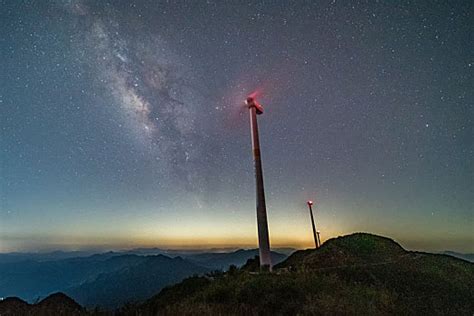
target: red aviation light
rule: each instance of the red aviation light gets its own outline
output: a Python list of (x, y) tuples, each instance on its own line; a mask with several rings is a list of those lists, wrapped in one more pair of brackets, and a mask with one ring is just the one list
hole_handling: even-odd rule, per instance
[(255, 107), (256, 111), (256, 114), (261, 115), (259, 114), (263, 114), (263, 106), (256, 101), (254, 95), (258, 94), (256, 93), (258, 92), (254, 92), (248, 96), (245, 102), (245, 103), (249, 108), (254, 107)]

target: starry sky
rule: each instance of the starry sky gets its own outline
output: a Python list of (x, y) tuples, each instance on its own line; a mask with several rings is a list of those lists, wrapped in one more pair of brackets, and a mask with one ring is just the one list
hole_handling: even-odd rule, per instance
[(0, 0), (0, 5), (0, 113), (1, 117), (0, 222), (0, 252), (90, 248), (109, 249), (151, 246), (176, 248), (253, 247), (257, 244), (254, 183), (248, 112), (242, 104), (246, 96), (256, 90), (266, 112), (259, 119), (271, 246), (312, 247), (310, 219), (305, 200), (316, 200), (316, 219), (322, 240), (359, 230), (390, 236), (409, 249), (474, 251), (473, 128), (474, 81), (473, 1), (102, 1), (70, 0), (42, 1)]

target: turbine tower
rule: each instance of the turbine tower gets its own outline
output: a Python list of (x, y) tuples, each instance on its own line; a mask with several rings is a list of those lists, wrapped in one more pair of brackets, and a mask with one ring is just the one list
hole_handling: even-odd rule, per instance
[(320, 244), (319, 239), (319, 231), (316, 230), (316, 228), (314, 220), (313, 211), (312, 209), (313, 201), (310, 200), (306, 202), (309, 208), (311, 220), (313, 233), (315, 245), (316, 250), (318, 247), (319, 249)]
[(271, 263), (270, 248), (268, 226), (265, 200), (262, 165), (260, 153), (259, 135), (258, 132), (257, 115), (263, 114), (263, 107), (255, 101), (254, 97), (251, 96), (246, 99), (245, 104), (248, 106), (250, 114), (250, 124), (255, 172), (256, 186), (256, 201), (257, 221), (258, 233), (259, 249), (260, 267), (271, 271), (272, 265)]

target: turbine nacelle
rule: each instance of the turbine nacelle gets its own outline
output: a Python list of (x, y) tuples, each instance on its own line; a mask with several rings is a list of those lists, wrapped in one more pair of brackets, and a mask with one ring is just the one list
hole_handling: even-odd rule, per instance
[(250, 96), (245, 100), (245, 104), (250, 108), (254, 107), (256, 110), (256, 114), (259, 114), (257, 115), (263, 114), (263, 106), (257, 102), (254, 98)]

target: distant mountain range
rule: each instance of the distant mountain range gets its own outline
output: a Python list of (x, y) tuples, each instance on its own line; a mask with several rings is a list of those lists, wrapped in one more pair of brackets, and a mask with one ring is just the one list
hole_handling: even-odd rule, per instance
[[(258, 249), (244, 250), (241, 249), (234, 252), (228, 253), (207, 253), (191, 255), (185, 258), (199, 265), (207, 267), (214, 270), (226, 270), (230, 265), (234, 265), (238, 267), (242, 266), (246, 263), (248, 259), (253, 258), (259, 254)], [(281, 262), (288, 257), (286, 255), (275, 252), (271, 252), (272, 264), (277, 264)]]
[[(130, 255), (140, 259), (136, 264), (128, 266), (120, 270), (100, 274), (93, 280), (65, 290), (64, 292), (81, 304), (88, 307), (98, 306), (106, 308), (116, 308), (126, 303), (140, 301), (145, 299), (160, 291), (164, 287), (179, 282), (185, 278), (194, 275), (200, 275), (210, 271), (210, 269), (197, 265), (180, 257), (174, 258), (167, 257), (163, 255), (151, 256), (140, 256)], [(119, 256), (112, 259), (118, 259), (123, 256)]]
[[(40, 252), (20, 252), (0, 253), (0, 264), (24, 261), (36, 261), (40, 262), (47, 261), (52, 261), (66, 259), (87, 257), (95, 255), (108, 256), (117, 256), (129, 254), (142, 256), (157, 255), (161, 254), (170, 257), (177, 257), (179, 256), (185, 258), (191, 256), (203, 254), (225, 254), (243, 250), (256, 251), (256, 249), (224, 248), (194, 249), (168, 249), (158, 248), (137, 248), (126, 250), (109, 251), (103, 252), (91, 250), (79, 251), (62, 251)], [(292, 248), (273, 248), (272, 251), (288, 256), (297, 249)]]
[(54, 251), (52, 252), (41, 252), (35, 253), (27, 252), (23, 253), (19, 252), (4, 253), (0, 253), (0, 264), (6, 263), (10, 263), (24, 261), (48, 261), (65, 259), (72, 258), (85, 257), (90, 256), (96, 253), (91, 251)]
[[(97, 305), (115, 307), (134, 300), (141, 301), (117, 308), (114, 313), (121, 316), (144, 315), (304, 315), (308, 314), (333, 315), (471, 315), (474, 310), (474, 264), (448, 255), (407, 251), (391, 239), (364, 233), (358, 233), (329, 240), (320, 248), (297, 251), (274, 267), (273, 273), (259, 271), (258, 257), (249, 258), (243, 266), (223, 272), (207, 272), (215, 267), (228, 262), (239, 263), (244, 256), (256, 254), (256, 250), (234, 252), (226, 254), (192, 254), (185, 259), (180, 257), (172, 258), (163, 255), (149, 256), (104, 254), (65, 262), (69, 265), (90, 260), (101, 267), (108, 262), (115, 270), (102, 273), (91, 280), (65, 290), (68, 295), (87, 306)], [(85, 309), (64, 294), (56, 293), (35, 304), (30, 304), (17, 298), (7, 298), (0, 302), (0, 315), (102, 315), (95, 310)], [(23, 272), (19, 269), (16, 278)], [(70, 279), (76, 275), (71, 273)]]
[[(189, 276), (201, 274), (214, 270), (225, 270), (231, 265), (241, 266), (250, 258), (254, 257), (259, 252), (255, 249), (247, 250), (239, 250), (228, 253), (198, 253), (191, 251), (183, 253), (155, 248), (131, 250), (120, 252), (109, 252), (91, 255), (86, 252), (57, 252), (41, 254), (34, 253), (30, 254), (0, 254), (0, 297), (17, 296), (31, 303), (37, 301), (53, 293), (60, 291), (66, 293), (82, 305), (89, 307), (99, 306), (109, 308), (114, 308), (129, 302), (135, 302), (149, 297), (157, 292), (165, 286), (176, 283)], [(272, 257), (276, 263), (285, 259), (286, 255), (273, 252)], [(172, 257), (158, 253), (172, 252)]]

